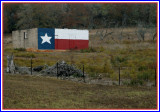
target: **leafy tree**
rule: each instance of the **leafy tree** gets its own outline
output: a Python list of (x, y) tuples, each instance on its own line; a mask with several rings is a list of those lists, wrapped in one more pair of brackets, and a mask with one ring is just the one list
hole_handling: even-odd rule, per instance
[(52, 28), (56, 27), (63, 28), (89, 28), (94, 29), (94, 28), (98, 29), (114, 27), (120, 27), (122, 28), (128, 26), (137, 26), (138, 22), (143, 22), (146, 26), (153, 25), (155, 26), (157, 22), (156, 13), (156, 8), (157, 8), (156, 4), (6, 4), (8, 3), (4, 4), (4, 17), (3, 15), (4, 31), (6, 33), (8, 33), (14, 30), (21, 29), (25, 29), (38, 27), (42, 27)]
[(4, 14), (3, 18), (4, 16), (3, 20), (4, 28), (4, 33), (8, 33), (14, 30), (16, 30), (17, 16), (17, 10), (19, 9), (19, 5), (17, 4), (4, 4)]

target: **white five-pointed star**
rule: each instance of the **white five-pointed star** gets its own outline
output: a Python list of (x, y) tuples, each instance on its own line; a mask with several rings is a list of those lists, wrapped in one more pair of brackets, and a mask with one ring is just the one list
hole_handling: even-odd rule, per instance
[(42, 41), (41, 45), (42, 44), (46, 42), (49, 42), (47, 43), (51, 44), (50, 39), (53, 37), (49, 37), (46, 32), (45, 35), (46, 36), (41, 36), (42, 40)]

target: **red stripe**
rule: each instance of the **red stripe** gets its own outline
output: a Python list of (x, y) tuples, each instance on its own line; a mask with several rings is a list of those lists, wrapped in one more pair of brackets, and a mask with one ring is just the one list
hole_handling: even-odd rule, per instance
[(55, 39), (55, 49), (64, 49), (62, 50), (67, 49), (84, 49), (88, 48), (89, 40), (77, 40), (63, 39)]

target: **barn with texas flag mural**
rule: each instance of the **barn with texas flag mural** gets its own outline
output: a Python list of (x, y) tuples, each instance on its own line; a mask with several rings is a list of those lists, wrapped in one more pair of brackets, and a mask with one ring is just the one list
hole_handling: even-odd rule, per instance
[(32, 28), (34, 29), (21, 30), (13, 31), (12, 33), (13, 47), (16, 48), (24, 48), (28, 49), (30, 48), (40, 50), (55, 50), (53, 49), (61, 50), (78, 49), (84, 49), (88, 48), (89, 44), (89, 31), (87, 30), (69, 29), (50, 28)]

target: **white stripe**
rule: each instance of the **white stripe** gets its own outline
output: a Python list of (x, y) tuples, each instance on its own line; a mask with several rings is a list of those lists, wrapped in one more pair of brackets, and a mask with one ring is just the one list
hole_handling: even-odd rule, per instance
[(70, 29), (57, 29), (56, 27), (55, 32), (55, 39), (66, 39), (81, 40), (89, 40), (89, 31), (88, 30), (84, 30)]

